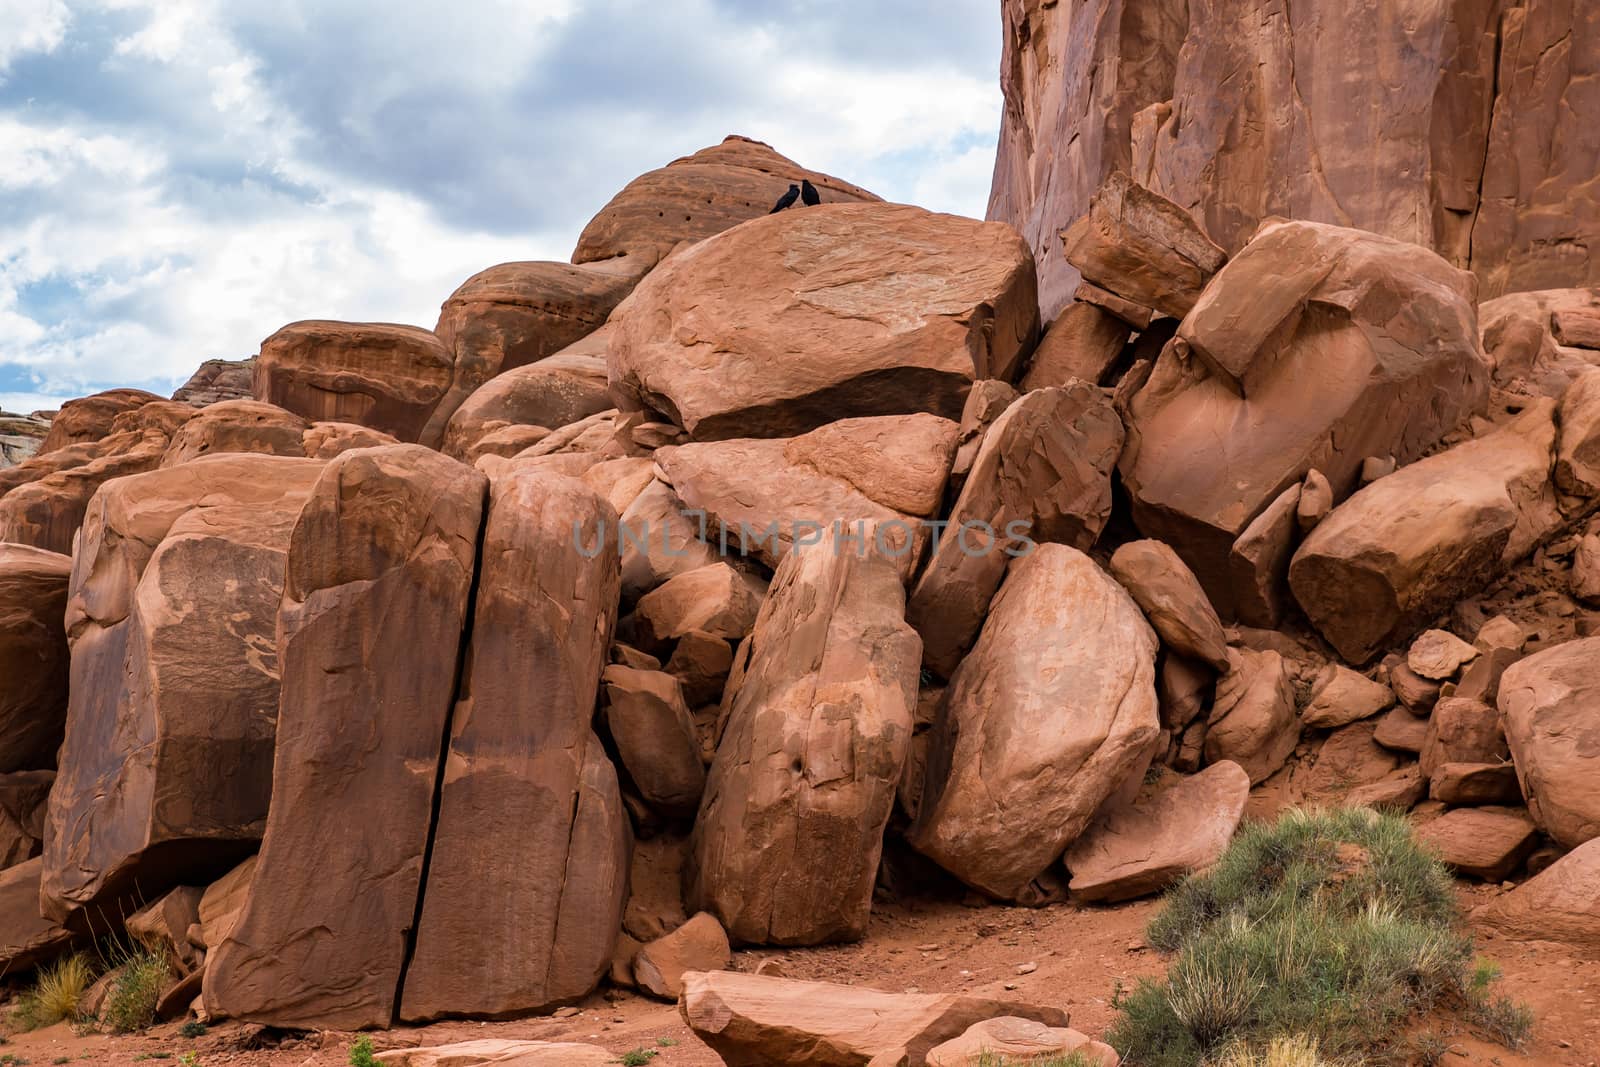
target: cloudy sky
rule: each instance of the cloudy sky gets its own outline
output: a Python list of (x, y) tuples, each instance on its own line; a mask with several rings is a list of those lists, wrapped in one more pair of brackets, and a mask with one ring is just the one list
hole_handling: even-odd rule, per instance
[(245, 358), (279, 325), (308, 316), (434, 325), (439, 303), (470, 273), (506, 259), (568, 259), (583, 224), (630, 178), (737, 132), (764, 140), (797, 161), (861, 184), (887, 198), (975, 216), (983, 213), (999, 123), (1000, 18), (994, 0), (386, 0), (0, 0), (0, 408), (26, 411), (109, 386), (134, 385), (168, 393), (207, 357)]

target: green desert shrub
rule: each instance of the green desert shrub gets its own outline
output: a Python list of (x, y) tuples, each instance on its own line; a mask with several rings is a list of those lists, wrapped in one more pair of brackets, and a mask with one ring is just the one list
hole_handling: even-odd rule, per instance
[(1488, 992), (1490, 982), (1473, 976), (1474, 942), (1462, 931), (1449, 872), (1417, 843), (1406, 820), (1361, 809), (1289, 812), (1275, 823), (1246, 827), (1216, 866), (1175, 886), (1147, 935), (1154, 946), (1173, 956), (1165, 981), (1145, 981), (1125, 999), (1108, 1039), (1131, 1067), (1194, 1067), (1201, 1064), (1306, 1064), (1353, 1061), (1382, 1053), (1413, 1016), (1439, 1006), (1464, 1007), (1466, 1016), (1508, 1040), (1517, 1023), (1514, 1006), (1496, 1007)]
[(374, 1053), (374, 1045), (370, 1037), (363, 1035), (357, 1038), (351, 1045), (348, 1056), (349, 1067), (381, 1067)]
[(79, 1004), (84, 993), (94, 980), (93, 970), (88, 959), (79, 953), (61, 959), (40, 973), (34, 986), (21, 997), (12, 1020), (20, 1029), (31, 1030), (53, 1025), (64, 1020), (77, 1020)]
[(162, 992), (172, 977), (171, 965), (165, 955), (141, 947), (120, 951), (115, 961), (114, 974), (101, 1015), (101, 1022), (114, 1033), (126, 1033), (146, 1028), (156, 1020), (157, 1005)]

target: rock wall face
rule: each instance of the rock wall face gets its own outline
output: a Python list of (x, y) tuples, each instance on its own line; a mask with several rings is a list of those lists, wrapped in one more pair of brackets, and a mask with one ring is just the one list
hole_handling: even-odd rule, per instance
[(1263, 219), (1275, 215), (1365, 229), (1428, 246), (1479, 277), (1484, 296), (1600, 280), (1599, 134), (1580, 117), (1600, 107), (1600, 8), (1567, 0), (1449, 0), (1424, 6), (1340, 0), (1156, 0), (1058, 4), (1043, 0), (1005, 0), (1004, 119), (988, 216), (1022, 229), (1039, 261), (1041, 305), (1048, 320), (1069, 300), (1078, 276), (1061, 256), (1056, 234), (1082, 215), (1100, 181), (1119, 169), (1188, 210), (1229, 252), (1239, 249)]

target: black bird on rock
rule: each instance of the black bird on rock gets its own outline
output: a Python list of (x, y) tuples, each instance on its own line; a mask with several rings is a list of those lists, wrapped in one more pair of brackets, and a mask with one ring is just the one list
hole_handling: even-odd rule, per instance
[(809, 206), (818, 206), (821, 202), (820, 195), (817, 190), (808, 179), (803, 181), (801, 189), (801, 198), (804, 205)]
[(769, 214), (774, 214), (791, 207), (801, 197), (802, 192), (799, 186), (791, 184), (788, 190), (776, 203)]

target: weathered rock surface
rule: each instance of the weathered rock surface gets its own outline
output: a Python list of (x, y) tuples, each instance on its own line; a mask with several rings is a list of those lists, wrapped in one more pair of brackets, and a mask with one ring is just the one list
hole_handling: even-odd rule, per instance
[(56, 775), (48, 769), (0, 774), (0, 871), (17, 865), (39, 854), (42, 848), (48, 797)]
[(402, 441), (417, 441), (451, 383), (455, 356), (433, 332), (412, 326), (309, 320), (288, 324), (263, 342), (253, 368), (254, 398), (280, 406), (309, 420), (357, 423), (388, 433)]
[(1435, 851), (1445, 864), (1458, 872), (1489, 882), (1500, 882), (1517, 870), (1534, 848), (1538, 832), (1535, 824), (1519, 811), (1509, 809), (1457, 808), (1428, 823), (1416, 832), (1419, 842)]
[(1310, 698), (1301, 715), (1303, 724), (1315, 728), (1332, 729), (1372, 717), (1394, 704), (1394, 696), (1389, 687), (1339, 664), (1330, 664), (1317, 675)]
[(878, 526), (879, 551), (896, 559), (905, 574), (914, 564), (921, 541), (919, 520), (938, 513), (956, 445), (958, 424), (930, 414), (840, 420), (792, 439), (738, 439), (662, 448), (655, 453), (656, 465), (685, 505), (705, 513), (713, 536), (775, 568), (799, 540), (833, 543), (847, 536), (859, 536), (861, 523)]
[(1281, 768), (1298, 743), (1300, 728), (1296, 718), (1293, 684), (1284, 658), (1275, 651), (1256, 652), (1246, 649), (1229, 649), (1229, 670), (1219, 678), (1206, 736), (1205, 757), (1211, 763), (1229, 759), (1247, 770), (1253, 785), (1263, 781)]
[(186, 936), (190, 928), (199, 922), (199, 907), (204, 891), (201, 887), (182, 886), (168, 892), (152, 903), (129, 916), (126, 921), (126, 929), (129, 936), (152, 952), (167, 957), (183, 974), (192, 971), (201, 959)]
[(1065, 307), (1050, 325), (1033, 354), (1021, 382), (1023, 392), (1046, 387), (1061, 387), (1076, 379), (1092, 384), (1102, 384), (1122, 353), (1132, 331), (1125, 322), (1092, 304), (1076, 301)]
[[(414, 954), (407, 970), (400, 1008), (403, 1019), (521, 1014), (581, 997), (593, 990), (609, 967), (626, 895), (630, 838), (615, 771), (590, 726), (599, 682), (614, 628), (619, 579), (617, 557), (610, 551), (588, 556), (580, 547), (617, 518), (603, 498), (579, 482), (536, 472), (519, 472), (492, 483), (463, 686), (452, 723)], [(512, 832), (484, 835), (484, 827), (516, 828)]]
[(1600, 835), (1600, 677), (1595, 668), (1600, 652), (1600, 637), (1565, 643), (1532, 655), (1509, 668), (1502, 677), (1497, 698), (1505, 732), (1530, 813), (1546, 833), (1567, 848), (1574, 848)]
[(0, 774), (54, 767), (67, 716), (69, 653), (63, 624), (72, 565), (70, 557), (21, 545), (0, 543), (0, 678), (5, 679), (0, 688)]
[(16, 465), (36, 455), (49, 432), (51, 420), (37, 415), (21, 415), (0, 410), (0, 469)]
[(892, 1058), (881, 1062), (926, 1063), (930, 1050), (963, 1034), (976, 1023), (1002, 1017), (1020, 1018), (1054, 1027), (1065, 1027), (1070, 1020), (1062, 1010), (951, 994), (891, 994), (865, 988), (725, 972), (686, 974), (680, 1011), (688, 1026), (731, 1067), (866, 1067), (882, 1054)]
[(198, 906), (201, 943), (209, 950), (220, 946), (232, 930), (245, 906), (257, 864), (257, 856), (252, 856), (205, 888)]
[(1087, 1067), (1117, 1067), (1121, 1060), (1111, 1047), (1069, 1028), (1048, 1026), (1031, 1020), (1009, 1017), (1002, 1017), (976, 1023), (962, 1035), (929, 1051), (925, 1062), (930, 1067), (963, 1067), (992, 1058), (1025, 1063), (1079, 1055)]
[(650, 266), (636, 259), (627, 258), (579, 266), (550, 262), (515, 262), (493, 266), (469, 278), (444, 302), (434, 333), (453, 357), (453, 372), (449, 388), (436, 406), (421, 436), (422, 443), (437, 447), (447, 439), (447, 424), (467, 399), (500, 374), (544, 360), (599, 329)]
[(160, 429), (133, 429), (108, 435), (102, 440), (74, 445), (34, 457), (0, 473), (0, 542), (28, 544), (52, 552), (70, 554), (90, 499), (102, 484), (116, 478), (155, 470), (169, 442), (169, 435)]
[(638, 177), (616, 195), (585, 227), (571, 260), (576, 264), (589, 264), (624, 257), (641, 272), (651, 269), (681, 243), (699, 241), (752, 219), (765, 217), (789, 186), (807, 180), (816, 186), (824, 203), (878, 201), (875, 195), (842, 180), (807, 169), (781, 155), (764, 143), (734, 134), (722, 142)]
[(994, 602), (976, 645), (953, 676), (932, 742), (926, 788), (918, 817), (906, 834), (907, 841), (969, 885), (1002, 899), (1025, 898), (1032, 883), (1079, 837), (1103, 803), (1133, 775), (1144, 773), (1140, 763), (1159, 732), (1154, 676), (1157, 639), (1132, 598), (1088, 557), (1068, 546), (1050, 544), (1017, 561)]
[(663, 412), (699, 440), (791, 436), (841, 418), (929, 412), (956, 421), (975, 378), (1013, 379), (1038, 337), (1039, 324), (1031, 255), (1012, 229), (898, 205), (855, 204), (782, 212), (702, 242), (674, 257), (650, 274), (613, 315), (608, 359), (612, 387), (636, 405)]
[[(1281, 8), (1261, 0), (1198, 0), (1131, 5), (1108, 0), (1066, 6), (1035, 0), (1007, 0), (1002, 77), (1006, 106), (988, 215), (1022, 228), (1041, 263), (1041, 290), (1048, 316), (1066, 300), (1077, 275), (1065, 262), (1049, 258), (1055, 230), (1083, 215), (1099, 182), (1118, 168), (1187, 210), (1225, 249), (1239, 249), (1258, 223), (1272, 215), (1340, 223), (1426, 246), (1480, 275), (1485, 293), (1588, 283), (1600, 277), (1593, 250), (1600, 217), (1592, 211), (1597, 141), (1578, 118), (1589, 91), (1588, 72), (1600, 47), (1600, 20), (1589, 8), (1468, 2), (1419, 11), (1327, 0)], [(1380, 80), (1367, 77), (1374, 65), (1390, 73)]]
[(1579, 846), (1530, 881), (1497, 898), (1474, 915), (1474, 919), (1513, 939), (1564, 942), (1593, 957), (1600, 957), (1600, 839)]
[(1336, 509), (1301, 545), (1290, 567), (1290, 587), (1312, 622), (1348, 662), (1364, 662), (1380, 649), (1415, 632), (1459, 598), (1528, 553), (1561, 522), (1549, 478), (1555, 442), (1552, 402), (1542, 399), (1499, 430), (1403, 468), (1365, 488)]
[(441, 432), (443, 452), (468, 462), (487, 436), (514, 426), (535, 426), (555, 430), (614, 407), (608, 391), (603, 352), (592, 354), (565, 352), (503, 372), (464, 397)]
[(0, 872), (0, 970), (9, 975), (24, 973), (36, 965), (52, 960), (73, 944), (74, 935), (51, 920), (40, 916), (39, 892), (43, 863), (42, 858), (34, 858)]
[(171, 400), (200, 407), (233, 400), (250, 399), (253, 394), (253, 359), (235, 360), (213, 359), (204, 362), (183, 386), (178, 387)]
[(1441, 681), (1451, 678), (1465, 665), (1478, 657), (1479, 650), (1448, 631), (1436, 630), (1427, 630), (1414, 640), (1407, 652), (1406, 665), (1420, 677), (1435, 681)]
[(690, 905), (716, 915), (736, 942), (806, 945), (859, 938), (865, 933), (882, 842), (910, 745), (921, 657), (920, 641), (903, 619), (904, 594), (897, 565), (884, 556), (817, 545), (798, 548), (780, 566), (725, 698), (726, 722), (696, 822), (686, 888)]
[(1556, 485), (1566, 494), (1587, 498), (1600, 497), (1600, 367), (1586, 367), (1562, 396), (1557, 420), (1560, 428), (1555, 466), (1553, 474)]
[(699, 518), (687, 516), (688, 507), (667, 483), (657, 479), (647, 485), (621, 514), (622, 529), (616, 535), (620, 545), (623, 598), (631, 602), (674, 577), (719, 562), (720, 552), (703, 538), (708, 534), (715, 540), (716, 534), (702, 528)]
[(1228, 555), (1238, 537), (1282, 492), (1316, 468), (1340, 497), (1355, 485), (1366, 457), (1392, 454), (1405, 464), (1417, 458), (1487, 400), (1488, 375), (1475, 327), (1472, 278), (1423, 249), (1359, 231), (1299, 222), (1269, 223), (1214, 279), (1129, 404), (1129, 443), (1120, 464), (1140, 531), (1178, 549), (1224, 617), (1235, 609)]
[(608, 701), (603, 720), (617, 750), (619, 760), (642, 799), (658, 812), (672, 818), (693, 818), (707, 782), (692, 715), (678, 680), (668, 673), (612, 665), (604, 669), (603, 682)]
[(1226, 254), (1210, 240), (1189, 215), (1172, 202), (1136, 184), (1123, 172), (1113, 173), (1090, 199), (1088, 211), (1061, 234), (1066, 258), (1090, 282), (1125, 299), (1181, 319), (1193, 309), (1203, 289), (1226, 261)]
[(1096, 388), (1076, 380), (1062, 388), (1043, 388), (1021, 396), (990, 425), (960, 495), (911, 594), (907, 617), (923, 636), (925, 661), (936, 673), (949, 678), (974, 640), (1011, 560), (1030, 552), (1029, 543), (1062, 543), (1085, 552), (1094, 544), (1112, 513), (1112, 471), (1123, 442), (1122, 426), (1108, 399)]
[(1245, 527), (1230, 549), (1228, 560), (1228, 581), (1233, 594), (1235, 616), (1244, 624), (1269, 629), (1279, 626), (1289, 599), (1288, 572), (1298, 539), (1298, 508), (1302, 486), (1296, 483), (1285, 490)]
[(648, 652), (663, 649), (673, 641), (691, 632), (698, 632), (735, 641), (742, 639), (756, 622), (765, 595), (758, 580), (726, 563), (718, 562), (674, 577), (640, 599), (633, 617), (639, 646)]
[(393, 1050), (377, 1054), (376, 1061), (389, 1067), (606, 1067), (617, 1062), (616, 1058), (604, 1048), (582, 1043), (485, 1039), (445, 1045)]
[(1220, 672), (1228, 668), (1226, 637), (1219, 618), (1193, 574), (1170, 547), (1158, 541), (1142, 540), (1127, 543), (1118, 548), (1110, 560), (1110, 572), (1132, 595), (1165, 645), (1182, 656), (1208, 664)]
[(148, 403), (161, 400), (157, 395), (138, 389), (114, 389), (65, 402), (51, 421), (50, 430), (37, 452), (41, 456), (71, 445), (97, 442), (111, 434), (113, 423), (124, 413), (134, 411)]
[(208, 406), (188, 420), (175, 434), (162, 458), (160, 466), (171, 467), (212, 454), (235, 453), (256, 453), (281, 456), (305, 457), (304, 437), (311, 425), (299, 416), (275, 405), (247, 399), (225, 401)]
[(417, 901), (433, 806), (440, 747), (450, 712), (486, 488), (485, 479), (447, 457), (415, 445), (349, 452), (326, 465), (295, 526), (289, 548), (278, 641), (282, 685), (270, 813), (247, 903), (228, 937), (209, 956), (203, 994), (208, 1008), (225, 1016), (277, 1025), (353, 1029), (390, 1025)]
[(1495, 707), (1472, 699), (1450, 697), (1439, 700), (1428, 721), (1428, 731), (1418, 759), (1422, 773), (1431, 776), (1443, 765), (1453, 763), (1488, 763), (1499, 762), (1510, 757), (1500, 715)]
[(683, 978), (686, 973), (725, 970), (731, 962), (732, 956), (727, 934), (714, 916), (701, 911), (676, 930), (639, 948), (633, 962), (633, 975), (639, 988), (658, 998), (675, 1002), (683, 991)]
[(110, 482), (93, 499), (80, 542), (64, 617), (71, 649), (71, 692), (59, 774), (51, 797), (43, 882), (43, 905), (56, 918), (96, 904), (116, 912), (121, 894), (135, 890), (146, 899), (188, 879), (209, 880), (238, 862), (262, 838), (268, 806), (279, 695), (275, 633), (291, 530), (323, 465), (309, 460), (232, 453)]
[(1238, 765), (1224, 760), (1137, 803), (1114, 807), (1094, 820), (1086, 832), (1066, 850), (1063, 860), (1071, 874), (1070, 891), (1084, 901), (1121, 901), (1159, 892), (1189, 873), (1205, 869), (1220, 858), (1239, 826), (1250, 791), (1250, 776)]
[(1600, 311), (1600, 287), (1512, 293), (1482, 303), (1478, 311), (1484, 348), (1494, 370), (1495, 384), (1535, 395), (1559, 398), (1584, 370), (1600, 362), (1600, 354), (1592, 349), (1566, 345), (1556, 336), (1555, 323), (1561, 313)]

